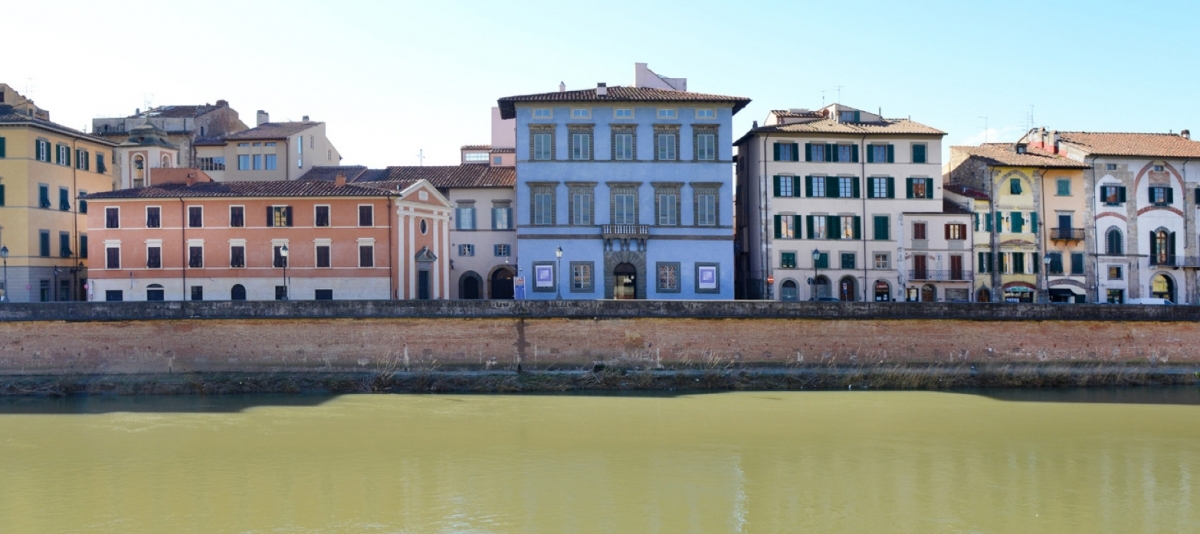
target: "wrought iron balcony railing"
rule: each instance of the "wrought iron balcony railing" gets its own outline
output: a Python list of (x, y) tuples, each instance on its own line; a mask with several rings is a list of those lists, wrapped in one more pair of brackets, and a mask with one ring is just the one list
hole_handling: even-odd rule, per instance
[(1080, 228), (1051, 228), (1049, 235), (1050, 239), (1056, 241), (1080, 241), (1084, 240), (1084, 229)]

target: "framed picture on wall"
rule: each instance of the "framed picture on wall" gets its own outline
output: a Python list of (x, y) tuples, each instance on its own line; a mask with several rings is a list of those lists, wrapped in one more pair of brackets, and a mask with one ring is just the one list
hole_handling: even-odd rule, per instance
[(702, 290), (714, 290), (718, 288), (717, 283), (717, 266), (700, 266), (698, 269), (698, 288)]
[(549, 265), (539, 265), (535, 267), (535, 281), (536, 287), (543, 288), (554, 286), (554, 277), (553, 266)]

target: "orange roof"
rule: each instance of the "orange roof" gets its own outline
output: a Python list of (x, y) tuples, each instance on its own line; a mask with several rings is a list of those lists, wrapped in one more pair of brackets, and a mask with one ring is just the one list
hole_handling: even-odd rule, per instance
[(1200, 142), (1196, 142), (1177, 134), (1147, 133), (1066, 132), (1058, 132), (1060, 141), (1073, 145), (1093, 155), (1161, 157), (1200, 158)]
[(1069, 168), (1082, 169), (1091, 168), (1087, 164), (1056, 155), (1028, 146), (1024, 154), (1017, 153), (1015, 143), (989, 143), (976, 146), (952, 146), (952, 151), (963, 152), (972, 156), (988, 160), (998, 165), (1051, 168)]

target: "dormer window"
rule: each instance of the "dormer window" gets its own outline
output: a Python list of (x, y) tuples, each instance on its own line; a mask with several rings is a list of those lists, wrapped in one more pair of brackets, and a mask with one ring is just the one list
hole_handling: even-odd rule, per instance
[(1027, 145), (1022, 143), (1020, 144), (1016, 144), (1016, 153), (1019, 154), (1026, 154), (1027, 152)]
[(1156, 172), (1163, 172), (1164, 170), (1164, 166), (1162, 165), (1154, 165), (1153, 167), (1153, 171)]
[(839, 112), (839, 122), (848, 123), (857, 122), (856, 118), (857, 112), (850, 110), (844, 110)]

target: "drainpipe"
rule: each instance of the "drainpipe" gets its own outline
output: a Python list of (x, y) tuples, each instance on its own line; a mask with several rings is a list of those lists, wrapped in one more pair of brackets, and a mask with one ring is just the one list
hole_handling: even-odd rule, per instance
[(389, 294), (392, 299), (396, 299), (395, 276), (395, 264), (398, 258), (398, 254), (396, 253), (393, 235), (394, 223), (396, 216), (393, 205), (393, 196), (389, 194), (387, 197), (388, 215), (388, 233), (389, 239), (388, 243), (389, 259)]
[(766, 149), (770, 135), (768, 134), (763, 137), (762, 150), (762, 162), (763, 170), (760, 179), (760, 188), (762, 199), (760, 211), (760, 234), (765, 245), (762, 249), (762, 287), (766, 289), (763, 293), (764, 300), (770, 296), (770, 288), (767, 282), (771, 269), (770, 258), (770, 251), (772, 234), (768, 231), (769, 209), (768, 203), (770, 198), (767, 192), (769, 178)]
[[(1043, 169), (1041, 178), (1038, 183), (1041, 195), (1041, 211), (1043, 212), (1042, 223), (1043, 231), (1041, 240), (1041, 258), (1039, 258), (1043, 263), (1047, 257), (1048, 249), (1048, 232), (1044, 231), (1049, 219), (1047, 214), (1045, 201), (1046, 171)], [(1043, 268), (1039, 269), (1043, 276), (1045, 291), (1045, 299), (1046, 303), (1050, 303), (1049, 289), (1050, 279), (1049, 264), (1044, 264)], [(1038, 229), (1035, 227), (1035, 238)], [(1060, 265), (1063, 263), (1060, 258)]]
[(78, 255), (78, 205), (79, 201), (77, 183), (77, 171), (79, 166), (77, 144), (77, 139), (72, 139), (72, 145), (71, 149), (76, 159), (75, 164), (72, 170), (72, 193), (76, 194), (76, 201), (75, 212), (73, 215), (73, 230), (71, 248), (74, 249), (70, 271), (72, 275), (71, 291), (68, 295), (68, 301), (75, 301), (74, 294), (77, 290), (78, 280), (78, 269), (76, 268)]
[[(1186, 205), (1186, 166), (1190, 159), (1188, 157), (1181, 166), (1182, 179), (1181, 196), (1181, 203), (1184, 207), (1183, 214), (1184, 246), (1185, 254), (1181, 255), (1182, 257), (1179, 263), (1181, 267), (1186, 263), (1185, 258), (1187, 257), (1186, 252), (1191, 241), (1188, 238), (1188, 219)], [(1194, 286), (1194, 284), (1190, 284), (1185, 269), (1184, 274), (1184, 290), (1190, 286)]]
[(187, 302), (187, 293), (186, 272), (188, 256), (188, 248), (186, 238), (187, 215), (186, 208), (183, 197), (179, 197), (181, 209), (181, 243), (182, 255), (181, 274), (182, 278), (181, 301)]
[[(1001, 232), (1001, 226), (1000, 222), (996, 217), (997, 210), (996, 207), (998, 200), (996, 196), (996, 185), (991, 165), (985, 165), (985, 169), (986, 177), (989, 183), (990, 189), (989, 209), (988, 216), (992, 219), (993, 229), (989, 236), (992, 260), (991, 265), (992, 291), (992, 302), (997, 302), (997, 293), (1000, 289), (1001, 274), (999, 269), (1002, 257), (998, 247), (998, 237)], [(999, 291), (999, 298), (1003, 300), (1003, 292)]]
[[(867, 287), (869, 282), (868, 265), (867, 239), (865, 235), (868, 214), (866, 200), (869, 194), (867, 191), (862, 191), (861, 197), (862, 205), (862, 226), (860, 229), (862, 239), (863, 257), (863, 273), (864, 273), (862, 286), (863, 296), (863, 301), (866, 302), (868, 293)], [(867, 157), (865, 145), (866, 134), (864, 134), (860, 140), (860, 164), (862, 184), (861, 189), (867, 189), (867, 182), (866, 177), (865, 164)]]
[[(1100, 278), (1099, 269), (1099, 261), (1100, 253), (1098, 229), (1096, 225), (1094, 209), (1093, 211), (1093, 220), (1088, 223), (1093, 229), (1093, 238), (1092, 242), (1094, 250), (1093, 256), (1094, 260), (1093, 280), (1096, 293), (1094, 303), (1101, 303), (1101, 289), (1099, 283)], [(1091, 198), (1089, 201), (1093, 203), (1097, 202), (1097, 188), (1095, 162), (1099, 155), (1092, 155), (1091, 169), (1093, 177), (1092, 188), (1090, 192)], [(1128, 278), (1132, 274), (1126, 273)]]

